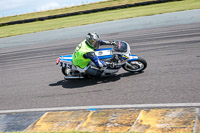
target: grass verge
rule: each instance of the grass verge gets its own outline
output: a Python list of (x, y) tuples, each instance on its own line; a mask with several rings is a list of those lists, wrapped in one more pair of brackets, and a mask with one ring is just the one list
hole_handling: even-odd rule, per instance
[(127, 4), (132, 4), (140, 2), (151, 1), (153, 0), (107, 0), (109, 1), (105, 1), (94, 3), (83, 5), (71, 7), (58, 9), (45, 11), (32, 13), (25, 14), (13, 16), (5, 17), (0, 18), (0, 23), (10, 22), (12, 21), (28, 19), (32, 18), (36, 18), (48, 16), (60, 14), (76, 12), (81, 11), (90, 10), (94, 9), (107, 7), (116, 6)]
[(171, 12), (181, 11), (185, 10), (198, 9), (200, 8), (200, 0), (185, 0), (181, 1), (171, 2), (165, 3), (152, 5), (122, 9), (101, 12), (81, 15), (68, 17), (49, 20), (30, 23), (24, 24), (12, 25), (8, 26), (0, 27), (0, 38), (5, 37), (23, 34), (30, 33), (38, 32), (48, 30), (63, 28), (89, 24), (102, 22), (115, 20), (129, 18), (159, 14)]

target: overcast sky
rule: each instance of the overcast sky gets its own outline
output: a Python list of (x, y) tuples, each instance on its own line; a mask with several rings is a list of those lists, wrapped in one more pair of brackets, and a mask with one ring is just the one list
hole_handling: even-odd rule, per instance
[(102, 0), (0, 0), (0, 17), (11, 16), (16, 15), (33, 12), (48, 10), (53, 9), (66, 7), (78, 5), (91, 3), (93, 2), (104, 1)]

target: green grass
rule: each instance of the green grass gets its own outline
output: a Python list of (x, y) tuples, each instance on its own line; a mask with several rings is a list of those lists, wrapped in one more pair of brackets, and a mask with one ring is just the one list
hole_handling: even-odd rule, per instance
[(121, 5), (128, 4), (139, 3), (137, 2), (152, 1), (150, 0), (108, 0), (110, 1), (105, 1), (101, 2), (93, 3), (85, 5), (71, 7), (59, 9), (51, 10), (40, 12), (26, 14), (13, 16), (0, 18), (0, 23), (3, 23), (12, 21), (28, 19), (33, 18), (43, 17), (53, 15), (68, 13), (72, 13), (73, 12), (89, 10), (94, 9), (108, 7)]
[(152, 15), (157, 14), (187, 10), (195, 9), (199, 9), (200, 7), (200, 0), (182, 0), (184, 1), (180, 1), (165, 3), (152, 5), (136, 7), (107, 11), (89, 14), (80, 15), (68, 17), (49, 20), (23, 24), (13, 25), (0, 27), (0, 37), (4, 37), (17, 35), (29, 33), (38, 32), (48, 30), (57, 29), (62, 28), (89, 24), (115, 20), (135, 17)]

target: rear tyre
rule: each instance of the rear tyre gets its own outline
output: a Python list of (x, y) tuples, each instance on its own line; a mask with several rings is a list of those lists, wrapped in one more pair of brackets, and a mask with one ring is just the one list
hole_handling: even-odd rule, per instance
[(125, 64), (122, 66), (124, 70), (131, 72), (134, 72), (132, 73), (137, 72), (143, 72), (144, 68), (145, 70), (147, 66), (147, 64), (146, 60), (140, 57), (139, 56), (137, 60), (128, 61), (129, 65), (127, 64)]
[(64, 75), (67, 76), (67, 68), (66, 67), (62, 67), (61, 70)]

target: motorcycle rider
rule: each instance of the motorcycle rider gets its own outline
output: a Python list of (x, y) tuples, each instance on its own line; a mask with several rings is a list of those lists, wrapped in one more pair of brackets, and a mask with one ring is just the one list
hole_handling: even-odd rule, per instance
[[(77, 46), (73, 54), (72, 60), (74, 65), (83, 69), (92, 61), (96, 66), (96, 67), (101, 68), (107, 65), (104, 61), (100, 60), (99, 59), (97, 55), (95, 55), (95, 49), (97, 49), (102, 45), (115, 45), (115, 43), (114, 42), (106, 41), (101, 40), (98, 34), (94, 32), (91, 32), (87, 34), (86, 39)], [(89, 73), (93, 75), (97, 75), (100, 74), (96, 71), (94, 72), (93, 70), (89, 69), (88, 69), (87, 73)]]

